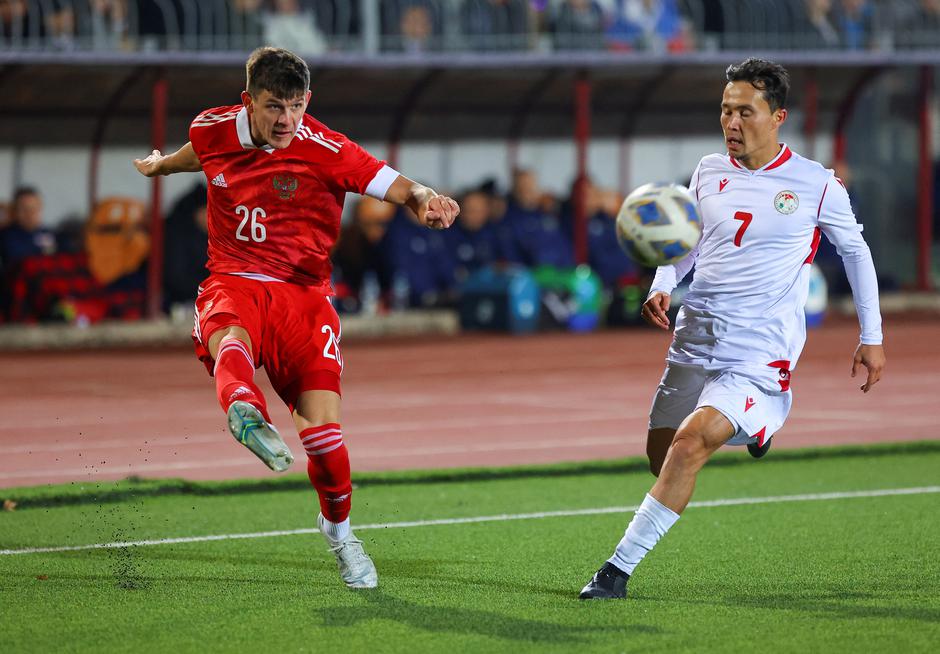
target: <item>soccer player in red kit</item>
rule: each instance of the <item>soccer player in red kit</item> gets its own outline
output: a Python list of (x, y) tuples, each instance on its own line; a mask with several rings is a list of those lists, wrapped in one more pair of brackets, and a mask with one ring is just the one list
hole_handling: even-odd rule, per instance
[(340, 424), (341, 328), (332, 301), (330, 250), (338, 237), (345, 193), (356, 192), (411, 208), (423, 225), (440, 230), (450, 226), (459, 212), (457, 202), (403, 176), (347, 138), (305, 113), (311, 96), (309, 69), (303, 60), (287, 50), (264, 47), (253, 52), (246, 63), (247, 83), (240, 105), (213, 108), (199, 114), (191, 124), (188, 144), (168, 156), (157, 151), (133, 164), (145, 177), (203, 170), (208, 181), (209, 276), (200, 287), (195, 306), (194, 340), (197, 354), (215, 379), (217, 395), (233, 435), (275, 471), (287, 470), (294, 458), (270, 420), (265, 399), (253, 379), (256, 368), (263, 365), (277, 394), (288, 405), (305, 450), (309, 477), (319, 496), (318, 525), (336, 558), (342, 579), (351, 589), (377, 586), (375, 566), (350, 528), (351, 487), (349, 459)]

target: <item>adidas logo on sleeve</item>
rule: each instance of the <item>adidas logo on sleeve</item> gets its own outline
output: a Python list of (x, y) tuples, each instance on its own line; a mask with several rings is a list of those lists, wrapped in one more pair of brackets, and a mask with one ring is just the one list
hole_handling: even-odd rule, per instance
[(220, 187), (227, 188), (227, 183), (224, 177), (223, 173), (220, 173), (211, 180), (211, 184)]

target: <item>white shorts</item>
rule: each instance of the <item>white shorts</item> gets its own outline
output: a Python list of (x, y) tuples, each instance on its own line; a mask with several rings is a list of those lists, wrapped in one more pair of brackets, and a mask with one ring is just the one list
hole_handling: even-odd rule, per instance
[(668, 363), (663, 376), (654, 396), (650, 413), (649, 429), (667, 428), (676, 430), (684, 419), (698, 407), (709, 406), (719, 411), (730, 421), (735, 429), (735, 434), (727, 441), (727, 445), (744, 445), (752, 442), (761, 445), (784, 425), (792, 404), (792, 392), (765, 392), (751, 380), (732, 371), (707, 371), (701, 367)]

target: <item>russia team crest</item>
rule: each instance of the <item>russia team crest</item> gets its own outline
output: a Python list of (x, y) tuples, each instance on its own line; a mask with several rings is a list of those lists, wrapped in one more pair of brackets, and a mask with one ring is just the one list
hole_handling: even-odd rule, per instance
[(299, 185), (297, 178), (289, 175), (275, 175), (273, 178), (273, 188), (278, 191), (278, 195), (282, 199), (288, 200), (292, 199)]

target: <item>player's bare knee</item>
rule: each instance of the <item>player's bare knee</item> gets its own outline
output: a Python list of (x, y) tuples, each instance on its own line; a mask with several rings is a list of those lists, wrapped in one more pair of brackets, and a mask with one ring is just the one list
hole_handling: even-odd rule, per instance
[(691, 430), (679, 430), (672, 444), (669, 455), (672, 465), (678, 465), (684, 468), (695, 469), (702, 468), (709, 455), (708, 450), (701, 435)]

